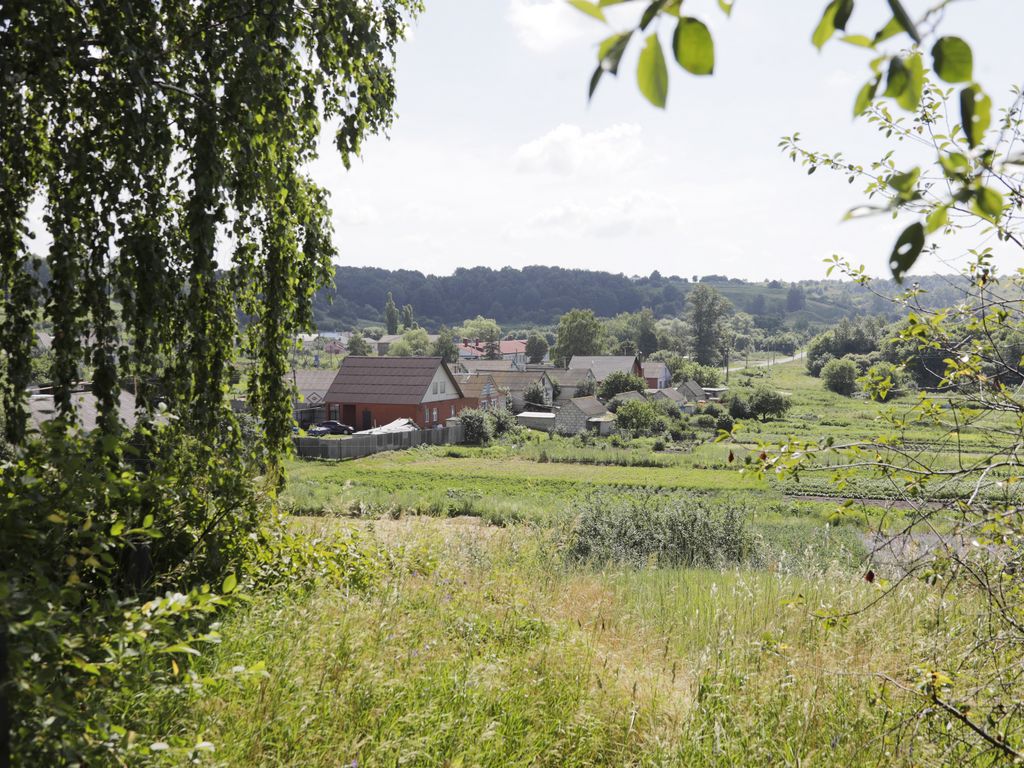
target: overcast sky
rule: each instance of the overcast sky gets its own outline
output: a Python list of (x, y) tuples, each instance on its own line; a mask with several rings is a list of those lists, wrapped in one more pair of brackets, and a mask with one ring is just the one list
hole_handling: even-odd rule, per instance
[[(636, 90), (634, 49), (623, 62), (618, 79), (605, 78), (590, 105), (585, 95), (598, 41), (612, 31), (556, 0), (429, 0), (398, 55), (398, 116), (388, 139), (372, 139), (352, 171), (345, 172), (326, 135), (314, 175), (331, 190), (339, 262), (446, 274), (461, 266), (557, 265), (635, 274), (721, 274), (752, 279), (824, 277), (823, 259), (836, 251), (883, 275), (892, 241), (907, 222), (881, 218), (840, 224), (844, 211), (862, 202), (860, 186), (823, 170), (810, 177), (776, 150), (778, 137), (800, 130), (808, 147), (843, 152), (851, 160), (868, 163), (886, 150), (872, 126), (850, 118), (853, 98), (868, 74), (869, 52), (833, 41), (819, 55), (808, 40), (825, 0), (738, 0), (731, 20), (724, 17), (713, 0), (689, 0), (690, 13), (710, 22), (716, 43), (716, 74), (708, 79), (686, 75), (670, 60), (670, 89), (667, 110), (652, 108)], [(1024, 81), (1024, 3), (1019, 0), (965, 0), (950, 7), (942, 29), (965, 37), (975, 49), (975, 75), (1001, 107), (1007, 105), (1010, 84)], [(860, 0), (848, 28), (872, 32), (888, 19), (883, 0)], [(931, 272), (942, 266), (931, 261), (915, 271)], [(671, 28), (661, 30), (667, 56)], [(944, 254), (956, 264), (954, 248)]]

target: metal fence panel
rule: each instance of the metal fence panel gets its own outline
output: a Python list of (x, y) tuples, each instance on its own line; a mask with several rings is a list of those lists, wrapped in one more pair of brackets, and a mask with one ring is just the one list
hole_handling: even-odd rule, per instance
[(292, 438), (296, 453), (300, 457), (339, 460), (360, 458), (380, 452), (394, 450), (403, 450), (425, 444), (430, 445), (457, 444), (464, 441), (464, 425), (459, 424), (430, 430), (420, 430), (372, 435), (358, 435), (343, 439), (329, 439), (305, 437)]

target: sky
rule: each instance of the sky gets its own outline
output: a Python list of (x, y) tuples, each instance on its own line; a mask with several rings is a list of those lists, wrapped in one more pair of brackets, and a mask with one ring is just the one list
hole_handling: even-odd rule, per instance
[[(869, 74), (870, 52), (833, 40), (819, 54), (809, 41), (825, 0), (737, 0), (731, 19), (721, 13), (715, 0), (687, 0), (687, 10), (710, 25), (716, 44), (716, 72), (711, 78), (690, 77), (669, 58), (670, 84), (667, 108), (659, 111), (642, 98), (635, 83), (636, 44), (623, 60), (618, 78), (605, 77), (590, 103), (586, 94), (599, 40), (625, 25), (621, 14), (605, 26), (557, 0), (426, 0), (426, 10), (414, 21), (397, 57), (397, 116), (388, 136), (371, 138), (351, 170), (346, 172), (332, 147), (329, 126), (321, 138), (321, 156), (310, 171), (330, 191), (339, 264), (450, 274), (458, 267), (549, 265), (630, 274), (724, 275), (749, 279), (815, 279), (825, 277), (824, 259), (837, 253), (883, 276), (893, 242), (911, 218), (876, 217), (843, 223), (843, 213), (864, 202), (862, 185), (823, 169), (812, 176), (778, 152), (778, 138), (799, 131), (807, 148), (842, 152), (851, 160), (868, 164), (890, 148), (871, 125), (851, 119), (853, 98)], [(964, 37), (975, 50), (975, 75), (1000, 107), (1008, 104), (1011, 84), (1024, 82), (1024, 3), (1019, 0), (962, 0), (948, 7), (940, 30)], [(847, 29), (872, 33), (889, 19), (884, 0), (860, 0)], [(942, 259), (924, 259), (914, 272), (949, 271), (963, 264), (963, 249), (997, 242), (960, 239), (944, 249)], [(896, 161), (907, 168), (925, 158), (901, 146)], [(671, 26), (659, 30), (669, 57)], [(908, 0), (912, 13), (926, 3)]]

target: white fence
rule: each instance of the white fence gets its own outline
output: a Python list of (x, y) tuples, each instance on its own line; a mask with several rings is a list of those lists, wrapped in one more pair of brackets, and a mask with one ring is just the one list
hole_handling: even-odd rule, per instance
[(409, 449), (421, 445), (457, 444), (464, 441), (465, 427), (459, 423), (441, 428), (371, 435), (357, 435), (347, 438), (325, 438), (297, 437), (293, 439), (297, 456), (304, 458), (315, 458), (340, 460), (358, 458), (385, 451)]

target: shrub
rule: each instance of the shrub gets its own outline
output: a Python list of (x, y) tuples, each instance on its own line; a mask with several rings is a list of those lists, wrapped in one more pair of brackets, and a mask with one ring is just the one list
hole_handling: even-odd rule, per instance
[(847, 396), (852, 395), (856, 388), (858, 373), (857, 363), (848, 356), (841, 359), (830, 359), (820, 371), (820, 376), (826, 389), (841, 395)]
[(722, 413), (722, 410), (720, 406), (714, 403), (707, 403), (703, 408), (701, 412), (715, 418), (719, 417)]
[(517, 434), (521, 429), (514, 414), (507, 409), (500, 408), (487, 412), (491, 424), (493, 436), (499, 437)]
[(645, 381), (638, 376), (620, 371), (615, 371), (608, 376), (601, 384), (598, 391), (598, 396), (603, 400), (607, 401), (612, 399), (615, 395), (631, 391), (643, 392), (645, 388)]
[(759, 384), (753, 391), (750, 397), (750, 411), (751, 415), (765, 422), (769, 417), (780, 418), (792, 407), (790, 398), (767, 384)]
[(596, 566), (613, 563), (641, 567), (653, 561), (662, 566), (713, 567), (754, 561), (757, 555), (756, 541), (740, 509), (696, 494), (666, 496), (643, 492), (626, 493), (618, 492), (593, 495), (578, 505), (566, 552), (571, 561)]
[(709, 414), (699, 414), (695, 420), (696, 426), (702, 429), (715, 429), (716, 420), (715, 417)]
[(715, 428), (720, 431), (731, 432), (734, 426), (734, 420), (729, 414), (723, 414), (716, 419)]
[(880, 362), (870, 367), (864, 376), (858, 379), (861, 389), (873, 399), (883, 402), (886, 402), (901, 391), (912, 387), (912, 380), (903, 367), (887, 362)]
[(650, 434), (658, 422), (658, 414), (655, 408), (651, 403), (641, 400), (631, 400), (620, 404), (616, 412), (617, 422), (619, 428), (626, 431), (635, 436)]
[(533, 381), (525, 389), (523, 394), (526, 411), (548, 411), (544, 388), (540, 381)]
[(728, 401), (729, 415), (734, 419), (744, 419), (752, 417), (749, 401), (743, 396), (738, 394), (733, 394)]
[(464, 442), (471, 444), (483, 445), (490, 441), (492, 435), (491, 431), (492, 427), (491, 422), (487, 417), (486, 412), (478, 409), (466, 409), (459, 413), (459, 417), (462, 421), (464, 426)]

